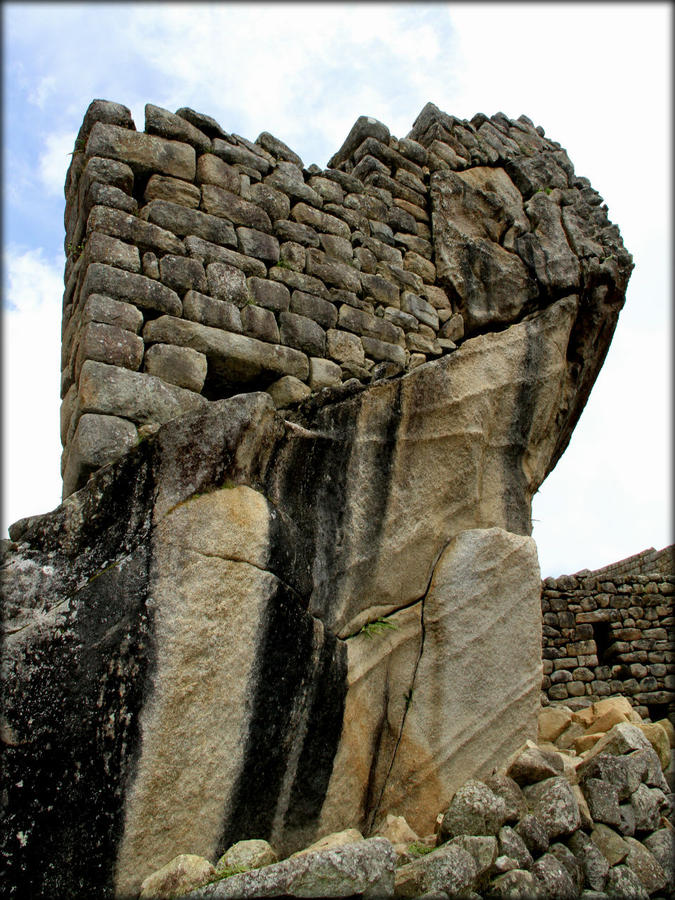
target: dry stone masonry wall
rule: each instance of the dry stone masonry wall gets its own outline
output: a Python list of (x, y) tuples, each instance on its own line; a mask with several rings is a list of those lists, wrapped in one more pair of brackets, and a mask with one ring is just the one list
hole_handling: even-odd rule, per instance
[[(407, 138), (395, 139), (384, 124), (362, 115), (325, 169), (305, 164), (289, 147), (265, 131), (254, 142), (224, 131), (214, 119), (185, 107), (173, 113), (152, 105), (145, 106), (145, 132), (138, 132), (127, 107), (98, 99), (90, 105), (77, 138), (66, 184), (66, 262), (62, 341), (61, 427), (64, 498), (83, 485), (92, 472), (116, 459), (174, 416), (244, 391), (269, 390), (277, 407), (288, 407), (312, 393), (354, 378), (364, 383), (407, 371), (454, 351), (465, 338), (504, 327), (569, 294), (580, 298), (581, 310), (568, 353), (570, 365), (576, 367), (578, 407), (561, 411), (568, 418), (553, 465), (567, 442), (605, 353), (588, 366), (598, 321), (597, 304), (620, 308), (632, 263), (600, 197), (586, 179), (576, 177), (566, 152), (526, 118), (476, 115), (470, 122), (456, 119), (427, 103)], [(616, 318), (609, 316), (599, 343), (606, 348)]]
[[(594, 701), (606, 696), (620, 694), (628, 698), (641, 716), (659, 720), (675, 712), (675, 644), (673, 640), (673, 597), (675, 585), (672, 562), (673, 547), (658, 552), (651, 550), (598, 571), (545, 579), (542, 588), (543, 635), (543, 702), (583, 698)], [(647, 574), (637, 574), (646, 558), (660, 563), (660, 569)], [(615, 568), (627, 574), (614, 574)]]

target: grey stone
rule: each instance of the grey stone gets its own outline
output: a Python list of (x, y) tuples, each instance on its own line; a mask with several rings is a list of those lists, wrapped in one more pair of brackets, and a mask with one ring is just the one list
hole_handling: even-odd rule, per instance
[(456, 313), (444, 322), (439, 331), (439, 336), (455, 342), (464, 337), (464, 321), (461, 315)]
[(513, 869), (495, 877), (490, 884), (488, 896), (507, 900), (532, 900), (537, 894), (538, 885), (531, 873), (525, 870)]
[(197, 150), (203, 152), (211, 149), (211, 140), (202, 132), (188, 121), (160, 107), (150, 104), (145, 105), (145, 132), (170, 139), (183, 142), (192, 146)]
[(83, 265), (87, 265), (92, 262), (100, 262), (135, 273), (141, 273), (140, 257), (138, 249), (104, 233), (94, 231), (89, 235), (84, 253), (84, 260)]
[(311, 388), (294, 376), (286, 375), (272, 383), (266, 390), (271, 396), (277, 408), (284, 408), (290, 405), (298, 403), (307, 398), (311, 393)]
[(306, 255), (304, 246), (294, 242), (286, 241), (280, 247), (280, 265), (285, 266), (299, 272), (303, 272), (305, 268)]
[(349, 240), (351, 236), (349, 226), (344, 222), (336, 217), (309, 206), (301, 202), (295, 205), (291, 211), (291, 215), (294, 220), (299, 223), (316, 229), (317, 231), (337, 235)]
[(152, 423), (161, 424), (186, 411), (201, 408), (207, 401), (200, 394), (166, 383), (158, 377), (88, 360), (82, 364), (79, 386), (79, 404), (82, 411), (123, 417), (139, 424)]
[(484, 835), (496, 835), (504, 823), (506, 816), (506, 807), (502, 798), (496, 795), (481, 781), (470, 778), (455, 794), (443, 817), (439, 830), (441, 841), (461, 834)]
[(147, 349), (144, 359), (144, 371), (151, 375), (155, 375), (165, 381), (198, 393), (202, 390), (207, 372), (207, 360), (205, 355), (189, 348), (172, 346), (165, 344), (154, 344)]
[(537, 896), (543, 900), (577, 900), (578, 892), (575, 885), (566, 868), (552, 853), (548, 852), (535, 861), (530, 870), (537, 886)]
[(513, 829), (509, 826), (505, 825), (499, 831), (498, 837), (499, 841), (499, 853), (508, 857), (515, 861), (517, 868), (524, 869), (529, 869), (533, 863), (533, 858), (521, 836)]
[(328, 168), (336, 168), (342, 162), (348, 159), (361, 144), (368, 138), (373, 138), (380, 143), (388, 144), (390, 137), (389, 129), (375, 118), (367, 116), (360, 116), (350, 130), (342, 146), (331, 158), (328, 162)]
[(206, 274), (210, 294), (217, 299), (231, 302), (240, 307), (244, 306), (249, 300), (249, 293), (245, 274), (239, 269), (225, 263), (214, 262), (207, 265)]
[(292, 200), (303, 201), (319, 208), (324, 204), (322, 196), (305, 183), (301, 171), (295, 164), (283, 161), (278, 163), (274, 170), (265, 178), (264, 183), (273, 187), (288, 195)]
[(306, 252), (306, 270), (308, 274), (318, 278), (325, 283), (350, 291), (359, 292), (361, 288), (361, 282), (360, 273), (351, 266), (331, 258), (321, 251), (313, 248), (308, 248)]
[(401, 344), (404, 336), (402, 329), (379, 317), (368, 314), (368, 313), (344, 304), (339, 309), (338, 323), (341, 329), (345, 329), (354, 333), (370, 337), (393, 344)]
[(363, 335), (361, 340), (366, 356), (378, 361), (395, 363), (398, 368), (398, 371), (402, 371), (405, 366), (406, 356), (403, 347), (371, 337)]
[(279, 330), (274, 313), (268, 309), (250, 304), (244, 307), (241, 312), (241, 320), (244, 333), (251, 336), (267, 342), (278, 344), (280, 340)]
[(332, 329), (336, 325), (338, 318), (338, 312), (334, 304), (329, 301), (305, 292), (296, 290), (292, 294), (290, 306), (290, 310), (295, 313), (311, 318), (325, 329)]
[(182, 307), (180, 299), (174, 291), (152, 279), (99, 263), (93, 263), (88, 266), (80, 294), (84, 299), (91, 294), (103, 294), (119, 300), (132, 302), (138, 307), (171, 314), (180, 314)]
[(549, 841), (547, 830), (542, 822), (535, 816), (531, 814), (524, 815), (514, 829), (524, 842), (533, 857), (541, 855), (548, 849)]
[(130, 130), (116, 125), (97, 122), (90, 132), (85, 152), (88, 157), (97, 156), (111, 158), (125, 163), (138, 172), (156, 172), (191, 181), (195, 178), (196, 160), (194, 148), (186, 144)]
[(351, 243), (344, 238), (333, 235), (327, 235), (319, 235), (321, 245), (327, 256), (351, 264), (353, 260), (353, 249)]
[(561, 864), (566, 870), (571, 879), (574, 886), (575, 896), (579, 895), (583, 889), (585, 877), (582, 866), (570, 849), (562, 843), (557, 842), (549, 846), (549, 853), (556, 857)]
[[(152, 200), (141, 210), (141, 216), (149, 222), (157, 225), (182, 237), (192, 235), (199, 237), (207, 241), (223, 245), (236, 246), (236, 236), (231, 224), (218, 216), (209, 214), (209, 209), (205, 212), (188, 208), (165, 200)], [(204, 188), (219, 189), (212, 185), (208, 185)]]
[(580, 827), (581, 822), (578, 804), (570, 785), (566, 778), (559, 776), (548, 778), (525, 788), (524, 793), (533, 813), (541, 822), (546, 830), (549, 839), (570, 834)]
[(620, 898), (620, 900), (648, 900), (649, 894), (644, 888), (637, 875), (627, 865), (618, 865), (611, 868), (608, 874), (606, 885), (606, 892), (609, 898)]
[(625, 859), (624, 864), (630, 868), (638, 877), (647, 893), (651, 895), (664, 889), (667, 885), (667, 876), (660, 864), (647, 847), (640, 842), (631, 837), (626, 837), (625, 840), (629, 847), (629, 852)]
[(601, 753), (582, 763), (578, 766), (577, 773), (581, 783), (587, 778), (593, 778), (600, 779), (615, 786), (618, 792), (619, 801), (628, 799), (641, 782), (644, 769), (640, 759), (632, 761), (629, 757), (616, 756), (609, 753)]
[(253, 839), (236, 842), (221, 856), (216, 865), (216, 874), (220, 874), (224, 869), (238, 868), (255, 869), (278, 862), (278, 857), (273, 847), (265, 840)]
[(287, 195), (267, 184), (261, 182), (251, 185), (250, 190), (250, 200), (262, 208), (267, 214), (272, 222), (276, 223), (279, 220), (287, 220), (290, 213), (290, 201)]
[(630, 803), (625, 804), (620, 804), (619, 808), (620, 820), (618, 828), (622, 835), (626, 835), (633, 836), (635, 832), (635, 812)]
[(561, 775), (563, 771), (563, 764), (562, 757), (556, 752), (544, 750), (536, 746), (525, 747), (508, 768), (506, 774), (521, 786), (532, 784)]
[(318, 248), (320, 245), (320, 240), (315, 230), (307, 225), (285, 219), (281, 219), (274, 222), (275, 233), (283, 240), (300, 244), (304, 246)]
[(274, 281), (281, 282), (291, 288), (321, 296), (327, 297), (329, 294), (327, 289), (323, 282), (317, 278), (301, 272), (298, 272), (278, 266), (269, 269), (269, 278)]
[(91, 209), (87, 222), (87, 233), (103, 232), (119, 238), (125, 242), (135, 244), (141, 249), (145, 249), (162, 253), (182, 253), (184, 244), (170, 231), (125, 212), (104, 206), (96, 206)]
[(168, 316), (163, 316), (147, 323), (144, 329), (145, 342), (166, 343), (190, 347), (206, 355), (209, 360), (223, 378), (239, 386), (257, 377), (262, 373), (282, 375), (289, 374), (305, 380), (309, 373), (309, 363), (306, 355), (290, 347), (268, 344), (256, 339)]
[(241, 187), (241, 177), (239, 172), (235, 167), (231, 166), (212, 153), (207, 153), (200, 156), (197, 161), (196, 180), (198, 184), (213, 184), (231, 193), (240, 193)]
[(236, 229), (239, 243), (239, 249), (245, 256), (252, 256), (262, 260), (267, 263), (276, 264), (279, 259), (279, 242), (274, 236), (258, 230), (241, 226)]
[(670, 791), (667, 780), (664, 776), (660, 761), (658, 755), (652, 747), (634, 751), (627, 756), (627, 764), (630, 769), (640, 773), (640, 777), (643, 782), (649, 786), (658, 788), (665, 793), (669, 793)]
[(132, 332), (112, 325), (95, 322), (88, 322), (82, 329), (80, 333), (75, 370), (75, 377), (77, 381), (84, 360), (94, 360), (136, 371), (140, 366), (143, 356), (144, 345), (142, 339)]
[(252, 277), (247, 280), (249, 291), (255, 302), (259, 305), (277, 312), (289, 309), (291, 295), (289, 289), (284, 285), (277, 282), (270, 281), (256, 277)]
[(310, 356), (325, 356), (325, 332), (313, 319), (290, 312), (282, 311), (279, 316), (281, 343), (302, 350)]
[(183, 107), (175, 111), (176, 115), (186, 120), (209, 137), (216, 137), (228, 139), (229, 135), (222, 128), (216, 120), (209, 116), (198, 112), (188, 107)]
[(618, 827), (621, 821), (618, 789), (611, 783), (595, 778), (587, 778), (583, 783), (582, 789), (587, 802), (591, 816), (595, 821)]
[(159, 280), (159, 265), (157, 257), (153, 252), (148, 251), (143, 254), (142, 265), (143, 274), (147, 277)]
[(264, 131), (256, 139), (255, 143), (260, 145), (262, 148), (275, 157), (293, 163), (301, 169), (303, 165), (302, 159), (283, 142), (268, 132)]
[(82, 313), (82, 324), (89, 322), (98, 322), (118, 327), (137, 334), (142, 326), (143, 322), (143, 315), (139, 309), (132, 304), (116, 300), (100, 294), (89, 294)]
[(147, 184), (144, 195), (146, 202), (156, 199), (164, 200), (195, 209), (199, 207), (201, 196), (199, 188), (188, 182), (166, 176), (152, 175)]
[(317, 390), (326, 387), (334, 386), (340, 384), (342, 380), (342, 375), (340, 366), (328, 359), (317, 358), (311, 357), (310, 362), (309, 384), (312, 390)]
[(181, 296), (189, 290), (195, 290), (202, 293), (206, 290), (207, 282), (204, 267), (200, 261), (184, 257), (180, 257), (167, 254), (158, 262), (161, 281)]
[(257, 277), (264, 277), (266, 273), (266, 266), (262, 261), (246, 256), (228, 248), (217, 245), (193, 236), (185, 238), (185, 247), (192, 258), (199, 260), (206, 265), (215, 262), (221, 262), (239, 269), (248, 276)]
[(660, 812), (665, 799), (663, 792), (657, 788), (649, 788), (645, 784), (641, 784), (631, 796), (630, 803), (635, 815), (635, 832), (648, 831), (653, 831), (658, 828), (660, 817)]
[(126, 212), (135, 214), (138, 208), (138, 203), (135, 198), (129, 196), (123, 191), (113, 186), (94, 182), (87, 191), (83, 205), (85, 213), (89, 212), (93, 206), (98, 205), (108, 206), (122, 210)]
[(673, 832), (670, 828), (665, 827), (657, 830), (644, 838), (642, 842), (655, 858), (665, 873), (668, 885), (671, 890), (675, 887), (675, 836)]
[(209, 326), (239, 333), (242, 331), (241, 315), (238, 307), (232, 302), (214, 298), (194, 291), (187, 291), (183, 301), (183, 314), (184, 318)]
[(329, 329), (326, 334), (326, 349), (328, 356), (340, 363), (345, 363), (350, 362), (359, 365), (363, 365), (365, 354), (361, 340), (355, 335), (339, 330)]
[(426, 891), (443, 891), (451, 896), (456, 896), (472, 887), (477, 875), (477, 865), (471, 854), (461, 847), (450, 844), (446, 844), (412, 863), (402, 866), (396, 871), (395, 882), (395, 895), (405, 897), (418, 897)]
[(258, 171), (262, 176), (271, 170), (270, 162), (262, 156), (252, 152), (243, 146), (227, 142), (214, 137), (212, 147), (213, 153), (232, 165), (241, 165), (246, 166)]
[(579, 829), (568, 839), (568, 846), (580, 863), (584, 874), (584, 884), (592, 890), (603, 891), (610, 864), (597, 844), (583, 831)]
[(484, 884), (487, 880), (487, 876), (491, 871), (498, 854), (498, 843), (496, 838), (492, 836), (459, 835), (451, 839), (448, 846), (457, 846), (467, 851), (472, 857), (476, 865), (476, 871), (475, 880), (476, 884)]
[(85, 413), (80, 416), (72, 439), (69, 445), (68, 461), (64, 474), (64, 496), (67, 496), (80, 487), (92, 470), (109, 464), (123, 455), (136, 445), (138, 438), (136, 428), (132, 422), (118, 416)]
[(521, 788), (513, 779), (504, 774), (495, 773), (484, 778), (484, 782), (494, 793), (502, 798), (506, 805), (506, 822), (516, 822), (527, 813), (527, 804)]
[[(272, 225), (268, 215), (261, 207), (244, 199), (237, 194), (228, 191), (214, 184), (203, 184), (202, 189), (202, 206), (206, 212), (219, 217), (224, 217), (236, 225), (241, 225), (267, 232), (272, 231)], [(211, 240), (207, 235), (199, 235)]]

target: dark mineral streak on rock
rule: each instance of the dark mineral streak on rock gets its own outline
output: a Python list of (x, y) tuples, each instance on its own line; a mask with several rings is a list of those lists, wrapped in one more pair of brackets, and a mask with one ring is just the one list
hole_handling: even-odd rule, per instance
[[(252, 714), (246, 741), (245, 762), (233, 792), (230, 814), (224, 824), (221, 846), (224, 850), (233, 843), (254, 835), (265, 839), (270, 838), (292, 747), (301, 729), (299, 719), (307, 719), (306, 735), (289, 807), (284, 816), (294, 823), (310, 823), (319, 816), (340, 734), (346, 684), (346, 651), (342, 643), (327, 635), (321, 647), (316, 648), (314, 623), (296, 593), (280, 582), (277, 592), (270, 600), (264, 634), (260, 641), (252, 691)], [(307, 691), (318, 679), (318, 686), (313, 703), (307, 704)], [(317, 649), (318, 665), (312, 665)]]
[[(23, 664), (31, 673), (20, 694), (7, 689), (3, 714), (11, 714), (14, 730), (25, 737), (16, 745), (4, 746), (3, 804), (10, 811), (3, 815), (2, 859), (6, 862), (0, 878), (9, 891), (5, 896), (22, 898), (112, 898), (115, 849), (123, 828), (125, 794), (138, 750), (139, 716), (152, 675), (153, 661), (151, 614), (146, 605), (149, 553), (147, 544), (141, 544), (135, 552), (99, 573), (68, 600), (64, 621), (56, 639), (49, 634), (31, 645)], [(17, 683), (10, 676), (6, 684)]]

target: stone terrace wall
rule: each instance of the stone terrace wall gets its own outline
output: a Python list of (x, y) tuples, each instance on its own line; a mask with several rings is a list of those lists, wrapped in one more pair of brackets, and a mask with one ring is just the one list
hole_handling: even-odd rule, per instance
[[(658, 552), (650, 550), (617, 564), (617, 568), (633, 560), (632, 566), (639, 566), (641, 558), (653, 555), (661, 561), (662, 568), (649, 574), (607, 574), (614, 566), (592, 572), (546, 579), (542, 586), (543, 637), (543, 702), (565, 701), (569, 698), (586, 698), (595, 701), (604, 696), (618, 694), (626, 696), (642, 716), (657, 720), (675, 712), (675, 643), (673, 639), (673, 597), (675, 586), (671, 547)], [(664, 560), (671, 560), (667, 575)]]
[[(269, 390), (277, 406), (285, 407), (313, 392), (355, 378), (363, 382), (400, 373), (455, 350), (464, 337), (504, 326), (569, 293), (583, 293), (589, 317), (594, 303), (622, 305), (630, 260), (598, 194), (575, 172), (564, 150), (523, 116), (514, 121), (501, 114), (460, 121), (427, 104), (407, 138), (397, 140), (381, 122), (361, 116), (326, 170), (304, 164), (285, 144), (264, 131), (254, 143), (224, 131), (214, 119), (183, 107), (174, 114), (149, 104), (145, 111), (145, 132), (138, 132), (127, 107), (97, 99), (89, 107), (78, 136), (66, 182), (66, 262), (62, 342), (61, 426), (64, 497), (81, 487), (92, 472), (119, 457), (164, 422), (181, 413), (243, 391)], [(570, 433), (597, 371), (583, 366), (594, 327), (581, 323), (573, 344), (580, 371), (579, 409), (568, 412)], [(436, 207), (451, 223), (437, 248), (434, 243), (433, 176), (438, 171), (463, 178), (437, 189)]]
[[(674, 547), (670, 546), (657, 551), (653, 547), (625, 559), (593, 571), (594, 576), (614, 576), (643, 575), (651, 573), (659, 573), (665, 575), (670, 575), (675, 571), (674, 560)], [(576, 574), (585, 575), (587, 571)]]

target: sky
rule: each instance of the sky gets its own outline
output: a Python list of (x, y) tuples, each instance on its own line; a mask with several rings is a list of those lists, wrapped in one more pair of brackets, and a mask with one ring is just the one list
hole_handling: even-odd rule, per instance
[(672, 542), (671, 495), (672, 377), (671, 280), (672, 32), (670, 3), (241, 3), (3, 3), (2, 499), (1, 538), (12, 521), (54, 509), (61, 501), (59, 418), (60, 324), (63, 283), (63, 185), (77, 131), (91, 99), (104, 98), (130, 107), (137, 128), (143, 131), (146, 102), (173, 110), (186, 105), (215, 118), (225, 129), (253, 140), (264, 130), (278, 136), (309, 164), (325, 165), (360, 115), (374, 116), (403, 138), (427, 100), (459, 118), (502, 112), (513, 119), (524, 113), (566, 149), (578, 175), (586, 176), (603, 197), (636, 263), (625, 305), (605, 364), (565, 454), (533, 500), (534, 531), (543, 577), (601, 567), (652, 546), (658, 549)]

